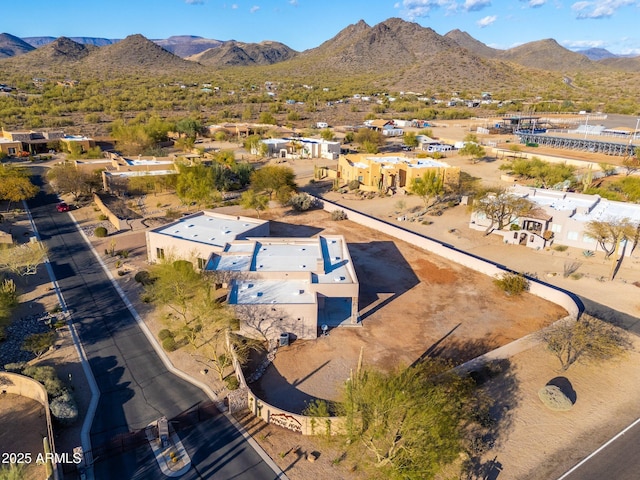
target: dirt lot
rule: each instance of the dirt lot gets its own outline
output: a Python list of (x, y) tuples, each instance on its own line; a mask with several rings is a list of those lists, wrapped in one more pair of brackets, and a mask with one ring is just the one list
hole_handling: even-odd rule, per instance
[[(39, 480), (45, 477), (45, 466), (36, 463), (37, 456), (44, 453), (42, 438), (47, 436), (47, 427), (43, 407), (40, 403), (22, 396), (10, 394), (2, 394), (0, 398), (0, 443), (0, 454), (2, 454), (0, 472), (9, 466), (13, 457), (5, 457), (4, 454), (18, 454), (17, 461), (22, 463), (16, 463), (17, 468), (23, 468), (24, 475), (19, 478), (26, 480)], [(23, 454), (30, 454), (30, 460)]]
[(364, 348), (364, 362), (366, 366), (385, 369), (411, 364), (423, 356), (434, 355), (450, 358), (454, 363), (460, 363), (540, 329), (566, 314), (564, 310), (533, 295), (525, 294), (519, 297), (508, 297), (487, 277), (380, 233), (349, 221), (334, 222), (326, 212), (316, 211), (282, 217), (275, 210), (269, 214), (281, 220), (272, 223), (271, 234), (275, 236), (299, 236), (306, 226), (315, 226), (321, 233), (345, 235), (360, 284), (360, 305), (361, 327), (333, 329), (328, 336), (314, 341), (296, 341), (288, 347), (280, 348), (273, 364), (258, 383), (266, 402), (298, 412), (305, 408), (305, 402), (314, 396), (338, 401), (341, 385), (357, 365), (360, 349)]

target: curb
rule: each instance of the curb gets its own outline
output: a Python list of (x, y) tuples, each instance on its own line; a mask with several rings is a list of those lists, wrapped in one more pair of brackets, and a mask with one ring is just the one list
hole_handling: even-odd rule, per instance
[(221, 406), (220, 410), (231, 422), (263, 460), (276, 474), (278, 478), (285, 480), (287, 479), (285, 474), (239, 423), (228, 414), (222, 403), (215, 393), (205, 384), (197, 380), (181, 370), (177, 369), (171, 362), (166, 353), (159, 344), (153, 334), (142, 319), (133, 305), (129, 300), (124, 292), (92, 244), (71, 213), (69, 213), (76, 227), (89, 247), (128, 309), (167, 369), (172, 373), (186, 381), (196, 386), (206, 393), (212, 401)]

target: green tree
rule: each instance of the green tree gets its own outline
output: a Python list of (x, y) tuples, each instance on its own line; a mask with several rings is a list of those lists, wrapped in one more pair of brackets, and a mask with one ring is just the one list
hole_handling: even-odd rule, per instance
[(548, 349), (560, 362), (561, 367), (564, 372), (573, 364), (580, 361), (588, 361), (601, 362), (621, 355), (631, 347), (627, 334), (621, 329), (584, 313), (578, 321), (562, 322), (557, 325), (541, 331), (540, 336), (546, 344)]
[(188, 138), (195, 140), (197, 136), (201, 133), (203, 127), (200, 121), (192, 118), (184, 118), (175, 123), (176, 132)]
[(329, 141), (333, 141), (335, 137), (331, 129), (327, 128), (322, 130), (321, 129), (320, 135), (323, 140)]
[(386, 373), (370, 370), (364, 370), (354, 375), (347, 381), (342, 404), (346, 421), (347, 436), (352, 447), (361, 458), (378, 468), (378, 478), (412, 479), (433, 479), (444, 467), (453, 463), (464, 450), (465, 427), (468, 423), (472, 409), (472, 382), (453, 373), (448, 365), (433, 359), (428, 359), (416, 366), (405, 370)]
[(354, 142), (361, 146), (368, 153), (377, 153), (379, 149), (385, 142), (385, 138), (382, 132), (376, 131), (372, 129), (366, 128), (361, 128), (355, 133), (354, 138)]
[(422, 177), (412, 179), (409, 189), (412, 193), (417, 195), (422, 199), (425, 208), (428, 208), (431, 200), (434, 196), (437, 197), (444, 191), (443, 177), (435, 170), (429, 170), (422, 175)]
[(214, 369), (222, 380), (231, 363), (232, 354), (231, 349), (235, 350), (240, 360), (246, 359), (247, 348), (253, 347), (254, 343), (231, 333), (239, 328), (238, 322), (232, 310), (225, 304), (218, 301), (210, 279), (207, 274), (195, 270), (191, 262), (183, 260), (168, 260), (152, 266), (150, 273), (154, 280), (145, 286), (146, 293), (158, 307), (165, 308), (171, 313), (166, 316), (166, 325), (171, 337), (178, 337), (177, 345), (186, 344), (190, 355), (199, 362)]
[(534, 204), (527, 199), (509, 194), (503, 189), (497, 189), (494, 191), (489, 191), (485, 193), (480, 193), (479, 198), (474, 201), (472, 208), (476, 214), (480, 214), (490, 220), (490, 224), (485, 231), (486, 236), (496, 229), (501, 230), (517, 218), (534, 210)]
[(251, 175), (250, 183), (251, 187), (255, 192), (267, 195), (270, 200), (275, 193), (278, 197), (278, 201), (286, 200), (285, 203), (297, 189), (295, 181), (295, 172), (289, 167), (272, 165), (268, 165), (254, 171)]
[(417, 136), (414, 132), (406, 132), (403, 138), (404, 144), (409, 147), (412, 148), (416, 148), (419, 144)]
[(266, 156), (268, 152), (268, 146), (262, 141), (262, 137), (259, 135), (251, 135), (245, 139), (243, 146), (247, 151), (251, 152), (255, 152), (261, 156)]
[(251, 209), (256, 211), (258, 218), (260, 218), (260, 213), (268, 208), (269, 201), (269, 197), (265, 194), (261, 194), (252, 189), (249, 189), (241, 195), (240, 201), (240, 205), (245, 209)]
[(264, 124), (270, 124), (274, 125), (278, 123), (277, 122), (275, 118), (270, 112), (265, 111), (260, 114), (258, 122)]
[(176, 183), (176, 193), (183, 203), (187, 204), (191, 203), (195, 203), (200, 206), (208, 204), (213, 204), (222, 200), (222, 196), (221, 192), (228, 190), (232, 182), (231, 175), (231, 170), (224, 166), (219, 164), (215, 164), (210, 166), (202, 165), (188, 166), (182, 165), (178, 165), (178, 177)]
[(0, 165), (0, 199), (5, 200), (9, 202), (7, 211), (9, 210), (11, 203), (15, 203), (32, 198), (39, 192), (39, 188), (32, 183), (29, 177), (27, 170), (21, 167), (17, 167), (10, 165)]
[(486, 152), (484, 148), (477, 143), (472, 142), (468, 142), (457, 152), (462, 156), (467, 156), (471, 157), (473, 164), (477, 163), (478, 161), (486, 156)]

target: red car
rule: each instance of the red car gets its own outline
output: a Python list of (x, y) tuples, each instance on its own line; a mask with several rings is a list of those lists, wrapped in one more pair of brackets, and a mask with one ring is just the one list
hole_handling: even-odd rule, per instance
[(69, 205), (64, 202), (62, 202), (56, 205), (56, 210), (59, 212), (66, 212), (70, 210), (70, 209)]

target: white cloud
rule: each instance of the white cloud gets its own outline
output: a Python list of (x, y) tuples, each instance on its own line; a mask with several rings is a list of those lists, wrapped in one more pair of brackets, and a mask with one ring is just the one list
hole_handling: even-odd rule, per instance
[(481, 10), (486, 7), (491, 6), (491, 4), (490, 0), (465, 0), (463, 8), (467, 11), (477, 11)]
[(566, 40), (559, 43), (569, 49), (577, 49), (579, 50), (593, 48), (605, 48), (606, 45), (604, 41), (600, 40)]
[(293, 6), (297, 7), (298, 5), (298, 0), (289, 0), (289, 3)]
[(481, 28), (484, 28), (491, 25), (492, 24), (497, 20), (497, 16), (493, 15), (491, 16), (486, 16), (475, 23)]
[(258, 11), (261, 8), (258, 6), (254, 6), (250, 8), (250, 13), (252, 14)]
[(199, 5), (204, 4), (204, 0), (185, 0), (185, 3), (189, 5)]
[(432, 9), (443, 8), (450, 10), (456, 10), (457, 5), (455, 0), (404, 0), (401, 2), (397, 2), (394, 6), (395, 8), (402, 9), (404, 17), (410, 20), (413, 20), (417, 18), (428, 17)]
[(598, 1), (579, 1), (572, 4), (571, 9), (575, 12), (578, 19), (594, 19), (607, 18), (613, 16), (619, 8), (637, 3), (634, 0), (602, 0)]
[(547, 3), (547, 0), (519, 0), (522, 2), (526, 3), (528, 7), (533, 8), (537, 8)]
[(239, 8), (237, 4), (232, 4), (231, 6), (232, 10), (233, 8), (234, 10)]

